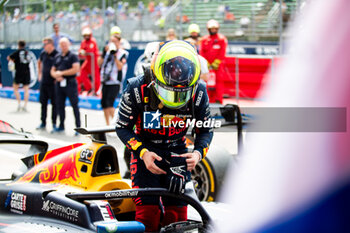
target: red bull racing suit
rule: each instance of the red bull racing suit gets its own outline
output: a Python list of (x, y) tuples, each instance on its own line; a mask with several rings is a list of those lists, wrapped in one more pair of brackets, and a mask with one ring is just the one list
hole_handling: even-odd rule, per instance
[[(155, 95), (146, 72), (146, 75), (129, 79), (125, 88), (120, 102), (116, 120), (116, 130), (117, 134), (121, 140), (129, 149), (132, 153), (130, 165), (132, 184), (133, 188), (159, 187), (168, 188), (165, 181), (167, 175), (157, 175), (152, 173), (146, 168), (144, 163), (140, 157), (140, 153), (146, 149), (155, 153), (163, 158), (161, 161), (155, 161), (156, 165), (165, 170), (169, 167), (170, 158), (172, 153), (181, 154), (187, 153), (186, 142), (186, 135), (188, 128), (190, 122), (206, 121), (211, 120), (208, 97), (205, 84), (204, 82), (200, 81), (193, 97), (186, 106), (180, 109), (171, 109), (164, 107), (160, 108), (159, 101)], [(194, 145), (194, 149), (201, 153), (204, 159), (213, 135), (212, 127), (194, 127), (196, 135)], [(161, 199), (154, 197), (143, 197), (134, 199), (136, 206), (136, 220), (138, 215), (143, 212), (144, 208), (155, 213), (161, 213), (157, 209)], [(177, 200), (163, 198), (161, 201), (164, 206), (185, 206), (185, 204)], [(186, 180), (190, 180), (190, 172), (187, 171)], [(179, 208), (175, 211), (182, 211)]]

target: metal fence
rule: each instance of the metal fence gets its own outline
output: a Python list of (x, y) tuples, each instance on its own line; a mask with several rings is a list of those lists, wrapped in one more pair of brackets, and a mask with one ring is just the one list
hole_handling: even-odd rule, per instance
[[(4, 6), (4, 13), (1, 18), (0, 27), (0, 41), (10, 45), (20, 39), (24, 39), (28, 42), (40, 42), (46, 36), (50, 35), (53, 31), (52, 27), (54, 23), (60, 23), (60, 31), (68, 35), (75, 41), (82, 41), (81, 31), (83, 27), (89, 26), (93, 30), (93, 34), (101, 47), (109, 37), (109, 31), (111, 27), (117, 25), (121, 28), (123, 37), (129, 40), (138, 41), (155, 40), (159, 38), (153, 32), (156, 27), (155, 23), (157, 19), (145, 6), (141, 6), (129, 9), (127, 2), (88, 0), (85, 1), (81, 0), (76, 1), (70, 0), (58, 0), (50, 2), (46, 2), (46, 0), (39, 0), (36, 2), (30, 2), (23, 0), (18, 2), (10, 1)], [(63, 1), (68, 8), (60, 6)], [(33, 11), (32, 8), (40, 10)]]
[[(284, 31), (300, 8), (304, 5), (307, 0), (179, 0), (169, 6), (165, 6), (162, 2), (157, 5), (139, 3), (139, 6), (132, 8), (128, 7), (128, 2), (100, 0), (57, 0), (48, 2), (44, 0), (32, 1), (23, 0), (19, 1), (9, 1), (4, 7), (5, 12), (2, 16), (0, 26), (0, 40), (7, 44), (16, 42), (19, 38), (31, 42), (40, 42), (42, 38), (52, 33), (52, 26), (55, 21), (61, 24), (61, 31), (71, 36), (74, 40), (78, 41), (82, 40), (81, 27), (90, 26), (93, 30), (93, 34), (101, 47), (108, 38), (109, 30), (112, 26), (117, 25), (122, 29), (122, 37), (132, 41), (148, 41), (164, 39), (169, 28), (175, 28), (179, 39), (188, 36), (187, 29), (189, 24), (196, 23), (200, 26), (202, 35), (206, 34), (206, 22), (212, 18), (218, 20), (221, 25), (220, 32), (227, 36), (229, 40), (242, 41), (279, 41), (283, 39)], [(65, 3), (64, 8), (61, 2)]]

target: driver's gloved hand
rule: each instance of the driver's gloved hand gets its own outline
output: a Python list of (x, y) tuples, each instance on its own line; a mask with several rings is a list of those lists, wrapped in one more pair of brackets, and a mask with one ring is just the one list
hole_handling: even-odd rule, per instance
[(171, 156), (170, 163), (170, 167), (168, 171), (167, 176), (168, 189), (170, 192), (177, 193), (184, 193), (185, 188), (186, 178), (187, 167), (186, 158), (182, 157), (178, 155), (172, 154)]

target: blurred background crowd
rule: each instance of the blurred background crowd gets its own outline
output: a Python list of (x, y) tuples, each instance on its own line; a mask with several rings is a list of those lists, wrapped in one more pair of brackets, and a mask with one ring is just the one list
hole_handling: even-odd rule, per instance
[(104, 41), (108, 39), (108, 33), (111, 27), (118, 25), (123, 32), (123, 37), (130, 41), (140, 42), (164, 39), (169, 28), (174, 28), (179, 38), (186, 37), (187, 26), (192, 23), (198, 24), (203, 32), (209, 19), (216, 19), (221, 25), (221, 33), (225, 35), (229, 41), (277, 41), (286, 36), (283, 32), (290, 20), (304, 5), (305, 0), (251, 0), (247, 1), (233, 0), (174, 0), (138, 1), (134, 0), (128, 1), (105, 0), (101, 1), (93, 0), (82, 1), (62, 0), (47, 1), (43, 0), (10, 0), (3, 5), (3, 12), (0, 23), (0, 41), (5, 44), (16, 43), (19, 37), (29, 43), (41, 42), (42, 38), (51, 33), (53, 23), (60, 23), (62, 32), (69, 34), (76, 41), (81, 41), (81, 28), (88, 26), (92, 29), (100, 47), (103, 46)]

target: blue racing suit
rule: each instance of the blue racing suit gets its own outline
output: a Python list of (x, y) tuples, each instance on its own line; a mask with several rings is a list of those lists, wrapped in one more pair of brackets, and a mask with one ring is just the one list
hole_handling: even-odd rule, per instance
[[(130, 169), (133, 188), (159, 187), (166, 188), (166, 175), (157, 175), (150, 172), (146, 167), (143, 161), (140, 157), (140, 153), (144, 149), (154, 152), (163, 159), (160, 161), (155, 160), (155, 164), (166, 172), (170, 166), (169, 162), (172, 153), (181, 154), (187, 153), (186, 140), (186, 135), (188, 128), (185, 124), (179, 124), (180, 120), (184, 123), (188, 122), (195, 118), (197, 122), (211, 119), (208, 98), (205, 83), (200, 81), (193, 97), (186, 106), (180, 109), (170, 109), (161, 105), (150, 84), (150, 79), (145, 71), (145, 75), (129, 79), (122, 95), (116, 119), (116, 131), (119, 138), (128, 148), (131, 152), (131, 156)], [(212, 127), (207, 127), (195, 128), (196, 135), (193, 149), (199, 151), (204, 159), (213, 135)], [(154, 197), (143, 197), (134, 199), (137, 208), (142, 206), (159, 205), (161, 199)], [(161, 198), (163, 206), (185, 206), (185, 203), (172, 199)], [(186, 181), (190, 180), (190, 171), (186, 172)]]

